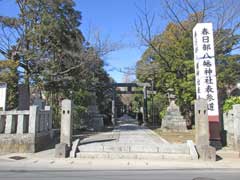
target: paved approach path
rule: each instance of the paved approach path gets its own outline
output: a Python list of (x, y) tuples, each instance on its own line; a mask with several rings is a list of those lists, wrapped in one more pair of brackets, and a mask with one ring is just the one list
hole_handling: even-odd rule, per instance
[[(148, 157), (150, 152), (154, 156), (159, 157), (159, 153), (173, 155), (180, 154), (186, 158), (189, 158), (189, 149), (187, 144), (171, 144), (153, 132), (153, 131), (146, 127), (142, 127), (138, 125), (136, 120), (126, 115), (118, 119), (118, 126), (111, 132), (101, 133), (82, 140), (80, 145), (79, 150), (78, 157), (85, 157), (89, 158), (91, 157), (96, 158), (101, 157), (105, 158), (108, 157), (112, 158), (116, 157), (117, 158), (122, 157), (131, 158), (130, 155), (134, 158), (139, 158), (141, 156), (137, 153), (148, 153), (144, 155)], [(141, 154), (142, 159), (145, 157)], [(102, 154), (96, 154), (100, 152)]]

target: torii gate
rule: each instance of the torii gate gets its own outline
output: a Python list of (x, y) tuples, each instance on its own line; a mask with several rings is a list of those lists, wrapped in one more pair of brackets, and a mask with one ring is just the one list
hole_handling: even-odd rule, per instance
[[(112, 93), (112, 122), (115, 127), (116, 123), (116, 117), (115, 102), (115, 98), (117, 93), (120, 94), (143, 94), (144, 99), (143, 108), (143, 122), (145, 126), (147, 123), (147, 87), (151, 87), (152, 86), (148, 83), (112, 83), (111, 85), (113, 90)], [(117, 86), (118, 87), (127, 87), (127, 91), (116, 91)], [(132, 91), (132, 87), (143, 87), (143, 90), (141, 91)]]

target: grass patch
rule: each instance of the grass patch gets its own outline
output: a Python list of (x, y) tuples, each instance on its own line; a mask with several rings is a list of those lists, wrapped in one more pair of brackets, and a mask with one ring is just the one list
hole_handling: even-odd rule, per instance
[(166, 140), (171, 143), (184, 143), (188, 140), (192, 140), (194, 143), (195, 139), (195, 129), (189, 130), (186, 132), (172, 132), (168, 131), (170, 132), (163, 131), (160, 128), (152, 130), (157, 133), (160, 136)]

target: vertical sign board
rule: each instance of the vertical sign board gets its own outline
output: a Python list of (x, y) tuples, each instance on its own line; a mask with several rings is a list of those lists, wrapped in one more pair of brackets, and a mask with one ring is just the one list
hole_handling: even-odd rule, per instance
[(193, 29), (193, 39), (194, 57), (195, 71), (196, 93), (196, 99), (204, 98), (208, 100), (208, 116), (210, 132), (210, 139), (215, 140), (219, 140), (220, 138), (219, 112), (218, 104), (217, 85), (216, 77), (215, 58), (214, 48), (213, 31), (213, 27), (212, 23), (198, 23)]
[(0, 110), (1, 108), (4, 112), (6, 109), (6, 98), (7, 88), (7, 84), (5, 83), (1, 83), (0, 81)]

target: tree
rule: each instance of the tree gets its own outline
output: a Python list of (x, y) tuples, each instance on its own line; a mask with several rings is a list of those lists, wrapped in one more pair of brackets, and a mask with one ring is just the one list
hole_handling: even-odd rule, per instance
[[(162, 1), (166, 6), (166, 13), (170, 21), (164, 31), (158, 34), (152, 34), (154, 21), (154, 14), (146, 8), (142, 10), (140, 9), (141, 15), (137, 24), (135, 24), (138, 35), (147, 47), (147, 49), (140, 60), (137, 65), (137, 75), (140, 80), (145, 81), (149, 76), (155, 78), (156, 86), (158, 93), (166, 97), (165, 94), (168, 88), (172, 88), (179, 99), (177, 101), (185, 116), (190, 121), (193, 109), (192, 103), (195, 98), (194, 72), (192, 42), (192, 29), (196, 23), (211, 20), (216, 22), (215, 33), (215, 39), (216, 59), (218, 79), (218, 86), (221, 98), (226, 93), (227, 89), (233, 85), (239, 77), (239, 56), (232, 53), (239, 48), (239, 36), (237, 33), (239, 26), (238, 16), (239, 10), (229, 1), (211, 5), (210, 1), (201, 0), (195, 3), (187, 0), (180, 1), (182, 2), (176, 1), (169, 3), (169, 1)], [(157, 71), (150, 71), (153, 67), (157, 67)]]
[[(194, 71), (193, 56), (190, 32), (181, 31), (179, 24), (169, 23), (165, 31), (161, 34), (155, 37), (152, 43), (156, 49), (157, 48), (161, 47), (161, 56), (153, 51), (155, 50), (150, 47), (146, 50), (141, 60), (138, 64), (137, 69), (137, 74), (138, 78), (142, 81), (147, 81), (148, 76), (153, 76), (152, 71), (147, 71), (151, 73), (146, 75), (146, 71), (142, 69), (147, 67), (151, 70), (152, 67), (157, 67), (158, 69), (154, 74), (154, 80), (156, 83), (156, 89), (161, 95), (167, 99), (166, 95), (169, 88), (173, 89), (179, 101), (177, 101), (181, 108), (183, 113), (187, 116), (191, 115), (190, 113), (192, 110), (192, 103), (194, 99), (194, 93), (195, 89), (194, 84)], [(184, 22), (191, 24), (191, 20)], [(189, 116), (188, 119), (190, 122), (191, 118)]]
[[(9, 69), (13, 68), (12, 72), (17, 76), (17, 83), (23, 83), (32, 88), (36, 86), (41, 90), (44, 90), (47, 97), (47, 103), (53, 107), (54, 113), (54, 124), (58, 126), (60, 107), (59, 108), (60, 101), (64, 98), (72, 98), (80, 111), (88, 106), (88, 91), (94, 89), (100, 94), (103, 94), (104, 85), (98, 82), (107, 82), (111, 81), (108, 75), (103, 68), (104, 64), (100, 56), (110, 52), (110, 48), (104, 48), (108, 43), (101, 43), (101, 48), (98, 49), (86, 41), (80, 29), (81, 21), (81, 13), (74, 9), (74, 2), (71, 0), (43, 0), (39, 1), (31, 0), (16, 0), (20, 12), (18, 17), (0, 17), (1, 33), (0, 52), (5, 58), (5, 62), (8, 58), (17, 63), (17, 68), (11, 64), (4, 69)], [(1, 76), (3, 71), (0, 71)], [(104, 101), (105, 99), (98, 98)], [(98, 41), (100, 43), (100, 36)]]

